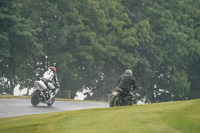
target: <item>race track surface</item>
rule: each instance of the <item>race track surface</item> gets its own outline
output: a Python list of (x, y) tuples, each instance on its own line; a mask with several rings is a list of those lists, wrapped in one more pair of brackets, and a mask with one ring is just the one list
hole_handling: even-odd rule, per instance
[(41, 103), (37, 106), (36, 107), (32, 106), (30, 99), (0, 99), (0, 118), (11, 117), (27, 115), (37, 114), (55, 112), (65, 111), (74, 110), (78, 110), (96, 108), (106, 108), (110, 106), (106, 103), (102, 103), (84, 102), (80, 102), (62, 101), (55, 101), (55, 102), (51, 107), (47, 106), (47, 104), (43, 103)]

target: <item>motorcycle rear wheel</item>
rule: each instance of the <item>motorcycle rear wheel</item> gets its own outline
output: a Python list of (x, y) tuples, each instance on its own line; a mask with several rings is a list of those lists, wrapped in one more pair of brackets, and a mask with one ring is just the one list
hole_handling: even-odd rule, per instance
[(33, 106), (37, 106), (38, 105), (40, 101), (39, 102), (40, 95), (40, 91), (35, 91), (32, 96), (31, 99), (31, 103)]
[(109, 105), (111, 107), (115, 107), (120, 106), (120, 102), (121, 104), (120, 99), (120, 98), (116, 96), (117, 97), (113, 97), (110, 102)]

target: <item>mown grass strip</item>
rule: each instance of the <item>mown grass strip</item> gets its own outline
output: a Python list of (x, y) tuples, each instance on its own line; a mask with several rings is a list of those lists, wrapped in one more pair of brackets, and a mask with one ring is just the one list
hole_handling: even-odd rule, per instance
[(20, 117), (4, 118), (0, 119), (0, 129), (1, 133), (17, 133), (15, 132), (24, 133), (30, 132), (37, 133), (47, 133), (51, 132), (62, 133), (159, 133), (163, 132), (170, 133), (199, 133), (200, 129), (200, 105), (200, 99), (195, 99), (197, 100), (192, 100), (176, 102), (172, 102), (160, 103), (145, 105), (136, 105), (124, 107), (114, 108), (93, 109), (73, 111), (69, 111), (43, 114), (27, 116)]
[(32, 97), (30, 96), (20, 96), (6, 95), (0, 95), (0, 99), (30, 99)]

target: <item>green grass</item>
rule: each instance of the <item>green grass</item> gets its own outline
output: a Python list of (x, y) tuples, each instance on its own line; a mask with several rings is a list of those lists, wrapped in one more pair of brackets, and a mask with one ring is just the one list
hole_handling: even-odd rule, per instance
[(0, 118), (0, 133), (26, 133), (30, 132), (35, 133), (50, 133), (54, 132), (59, 133), (200, 133), (200, 99), (195, 99), (197, 100), (193, 100), (174, 102), (159, 103), (144, 105), (136, 105), (124, 107), (110, 108), (96, 109), (92, 109), (73, 111), (68, 111), (62, 112), (33, 115), (19, 117), (5, 118)]

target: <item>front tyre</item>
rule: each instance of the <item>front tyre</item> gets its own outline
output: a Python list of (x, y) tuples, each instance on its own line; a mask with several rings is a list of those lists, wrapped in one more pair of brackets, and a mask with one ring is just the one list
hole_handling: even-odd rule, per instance
[(120, 106), (120, 102), (121, 104), (120, 99), (118, 96), (114, 96), (116, 97), (112, 97), (111, 102), (110, 100), (109, 106), (112, 107)]
[(39, 92), (38, 90), (34, 92), (31, 98), (31, 103), (33, 106), (37, 106), (39, 104), (40, 100), (38, 99), (42, 98), (40, 96), (40, 90)]
[(54, 97), (46, 104), (49, 106), (51, 106), (54, 102), (55, 101), (55, 97)]

